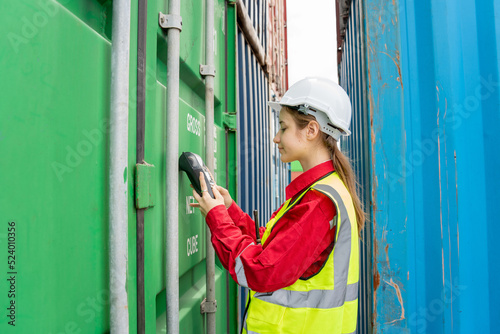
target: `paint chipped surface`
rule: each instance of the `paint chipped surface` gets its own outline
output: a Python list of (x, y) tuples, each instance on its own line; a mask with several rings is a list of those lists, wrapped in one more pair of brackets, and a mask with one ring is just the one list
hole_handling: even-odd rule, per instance
[(394, 63), (396, 66), (398, 73), (398, 77), (395, 79), (401, 84), (401, 88), (404, 88), (403, 85), (401, 70), (400, 59), (400, 55), (399, 50), (394, 50), (395, 55), (393, 56), (392, 56), (387, 52), (380, 51), (380, 53), (387, 55)]
[[(392, 39), (393, 33), (399, 31), (397, 16), (397, 3), (376, 3), (368, 2), (366, 10), (368, 12), (366, 37), (367, 45), (367, 64), (366, 68), (367, 82), (368, 117), (370, 129), (368, 133), (370, 148), (370, 167), (371, 193), (370, 204), (372, 211), (372, 278), (373, 283), (372, 324), (373, 333), (383, 332), (385, 327), (391, 327), (395, 330), (403, 329), (403, 323), (395, 323), (405, 318), (404, 311), (401, 284), (408, 277), (404, 274), (407, 268), (401, 267), (399, 259), (405, 254), (399, 252), (400, 238), (405, 236), (408, 218), (407, 214), (399, 215), (398, 210), (391, 210), (391, 204), (395, 201), (405, 202), (400, 198), (392, 198), (392, 194), (405, 184), (404, 178), (398, 178), (396, 183), (388, 186), (391, 175), (395, 173), (395, 155), (393, 151), (393, 141), (395, 139), (398, 147), (406, 147), (406, 141), (411, 139), (406, 137), (406, 133), (401, 133), (401, 137), (388, 139), (385, 135), (387, 132), (384, 127), (397, 126), (394, 122), (394, 117), (390, 117), (385, 111), (388, 104), (397, 104), (402, 101), (403, 78), (400, 57), (399, 41)], [(394, 246), (398, 251), (389, 253)], [(404, 149), (396, 154), (404, 154)], [(403, 112), (402, 108), (397, 112)], [(385, 321), (390, 325), (384, 325)]]
[(386, 322), (386, 324), (392, 324), (398, 321), (401, 321), (405, 319), (405, 312), (402, 295), (401, 296), (401, 291), (399, 285), (394, 282), (391, 277), (389, 282), (384, 280), (384, 282), (393, 287), (395, 290), (398, 301), (400, 304), (401, 310), (401, 314), (399, 319), (396, 319), (389, 322)]

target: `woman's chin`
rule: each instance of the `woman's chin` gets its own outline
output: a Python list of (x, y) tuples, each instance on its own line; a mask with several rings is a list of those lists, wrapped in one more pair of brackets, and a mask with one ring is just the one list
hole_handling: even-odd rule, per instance
[(284, 163), (288, 163), (293, 162), (285, 157), (287, 156), (280, 155), (280, 160)]

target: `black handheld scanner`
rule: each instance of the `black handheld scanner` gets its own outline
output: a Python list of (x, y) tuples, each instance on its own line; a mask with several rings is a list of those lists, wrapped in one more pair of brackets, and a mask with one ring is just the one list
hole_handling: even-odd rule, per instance
[(194, 188), (201, 197), (202, 195), (202, 191), (200, 183), (199, 176), (200, 172), (202, 172), (204, 176), (207, 187), (207, 191), (212, 198), (216, 198), (215, 197), (212, 191), (212, 187), (215, 183), (210, 174), (208, 169), (199, 155), (191, 152), (183, 152), (179, 159), (179, 168), (187, 174)]

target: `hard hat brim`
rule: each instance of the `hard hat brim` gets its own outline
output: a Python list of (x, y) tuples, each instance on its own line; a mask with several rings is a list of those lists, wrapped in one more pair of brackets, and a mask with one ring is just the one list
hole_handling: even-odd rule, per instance
[(270, 107), (275, 110), (279, 112), (281, 110), (282, 106), (279, 102), (272, 101), (268, 101), (267, 103), (269, 107)]

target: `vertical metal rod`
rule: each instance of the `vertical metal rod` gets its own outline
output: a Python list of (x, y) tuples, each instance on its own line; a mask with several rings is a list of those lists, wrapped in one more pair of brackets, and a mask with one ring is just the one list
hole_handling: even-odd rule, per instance
[[(215, 129), (214, 122), (214, 75), (207, 75), (205, 78), (206, 132), (206, 153), (207, 167), (214, 173), (214, 133)], [(211, 241), (211, 233), (209, 228), (206, 228), (206, 301), (209, 305), (215, 302), (215, 253)], [(205, 53), (206, 61), (205, 65), (209, 68), (214, 68), (214, 0), (206, 0), (206, 48)], [(208, 312), (207, 315), (207, 330), (208, 334), (216, 334), (216, 322), (215, 313)]]
[[(167, 110), (166, 138), (164, 138), (167, 144), (165, 161), (166, 165), (166, 184), (168, 188), (166, 198), (166, 218), (165, 222), (166, 238), (166, 299), (167, 321), (167, 333), (172, 334), (179, 334), (179, 250), (178, 239), (179, 235), (178, 226), (178, 204), (179, 172), (178, 168), (179, 148), (179, 82), (180, 78), (179, 74), (180, 36), (180, 30), (172, 28), (167, 31), (168, 46), (167, 65)], [(180, 0), (170, 0), (164, 3), (169, 6), (169, 15), (180, 16)]]
[[(146, 68), (147, 12), (147, 0), (139, 0), (138, 5), (138, 24), (137, 59), (137, 116), (136, 163), (140, 164), (144, 163), (145, 155), (145, 130)], [(144, 213), (145, 209), (137, 209), (136, 216), (136, 250), (137, 266), (136, 270), (137, 274), (137, 334), (145, 334), (145, 299), (144, 262), (145, 258), (144, 253)]]
[[(228, 8), (227, 1), (224, 1), (224, 42), (225, 58), (224, 56), (225, 64), (224, 89), (225, 95), (224, 93), (225, 102), (224, 100), (225, 112), (227, 115), (228, 111), (228, 55), (232, 53), (228, 53)], [(230, 334), (230, 282), (229, 273), (226, 269), (225, 277), (226, 285), (226, 332)], [(225, 168), (226, 182), (225, 187), (229, 190), (229, 145), (228, 141), (229, 139), (228, 130), (226, 127), (225, 132)]]
[[(242, 112), (244, 116), (244, 107), (241, 107), (239, 91), (241, 86), (240, 80), (240, 76), (245, 74), (243, 69), (243, 74), (237, 73), (235, 84), (236, 97), (235, 98), (235, 106), (237, 114), (236, 117), (236, 127), (238, 130), (235, 134), (236, 158), (235, 156), (236, 164), (236, 170), (240, 170), (241, 166), (241, 160), (240, 153), (242, 149), (241, 145), (242, 141), (242, 123), (240, 119)], [(242, 319), (242, 296), (243, 298), (242, 290), (244, 289), (237, 285), (237, 301), (236, 305), (237, 321), (237, 329), (241, 328), (242, 324), (241, 317)], [(239, 55), (243, 53), (243, 49), (240, 45), (241, 36), (240, 36), (238, 27), (236, 25), (235, 30), (236, 39), (235, 42), (236, 55), (235, 60), (236, 69), (242, 68), (240, 65)], [(236, 184), (236, 199), (241, 206), (241, 196), (243, 179), (239, 173), (235, 176)]]
[[(230, 278), (229, 273), (226, 269), (225, 273), (226, 289), (226, 332), (230, 334), (230, 314), (231, 308), (230, 310), (231, 305), (230, 300)], [(225, 132), (225, 154), (226, 152), (225, 158), (226, 174), (225, 172), (226, 178), (226, 182), (225, 187), (229, 192), (229, 142), (228, 144), (229, 138), (229, 131), (226, 127)], [(227, 63), (226, 66), (226, 103), (225, 105), (227, 113)], [(226, 31), (226, 38), (227, 36), (227, 29)]]
[(254, 210), (253, 212), (255, 224), (256, 236), (256, 240), (257, 244), (261, 244), (261, 240), (259, 230), (260, 227), (258, 214), (258, 210)]
[(128, 179), (124, 179), (124, 174), (130, 174), (128, 170), (128, 124), (129, 102), (129, 64), (130, 42), (130, 0), (116, 0), (113, 4), (111, 78), (110, 133), (109, 216), (109, 242), (110, 290), (110, 333), (129, 333), (129, 325), (128, 302), (126, 286), (127, 282), (128, 236)]

